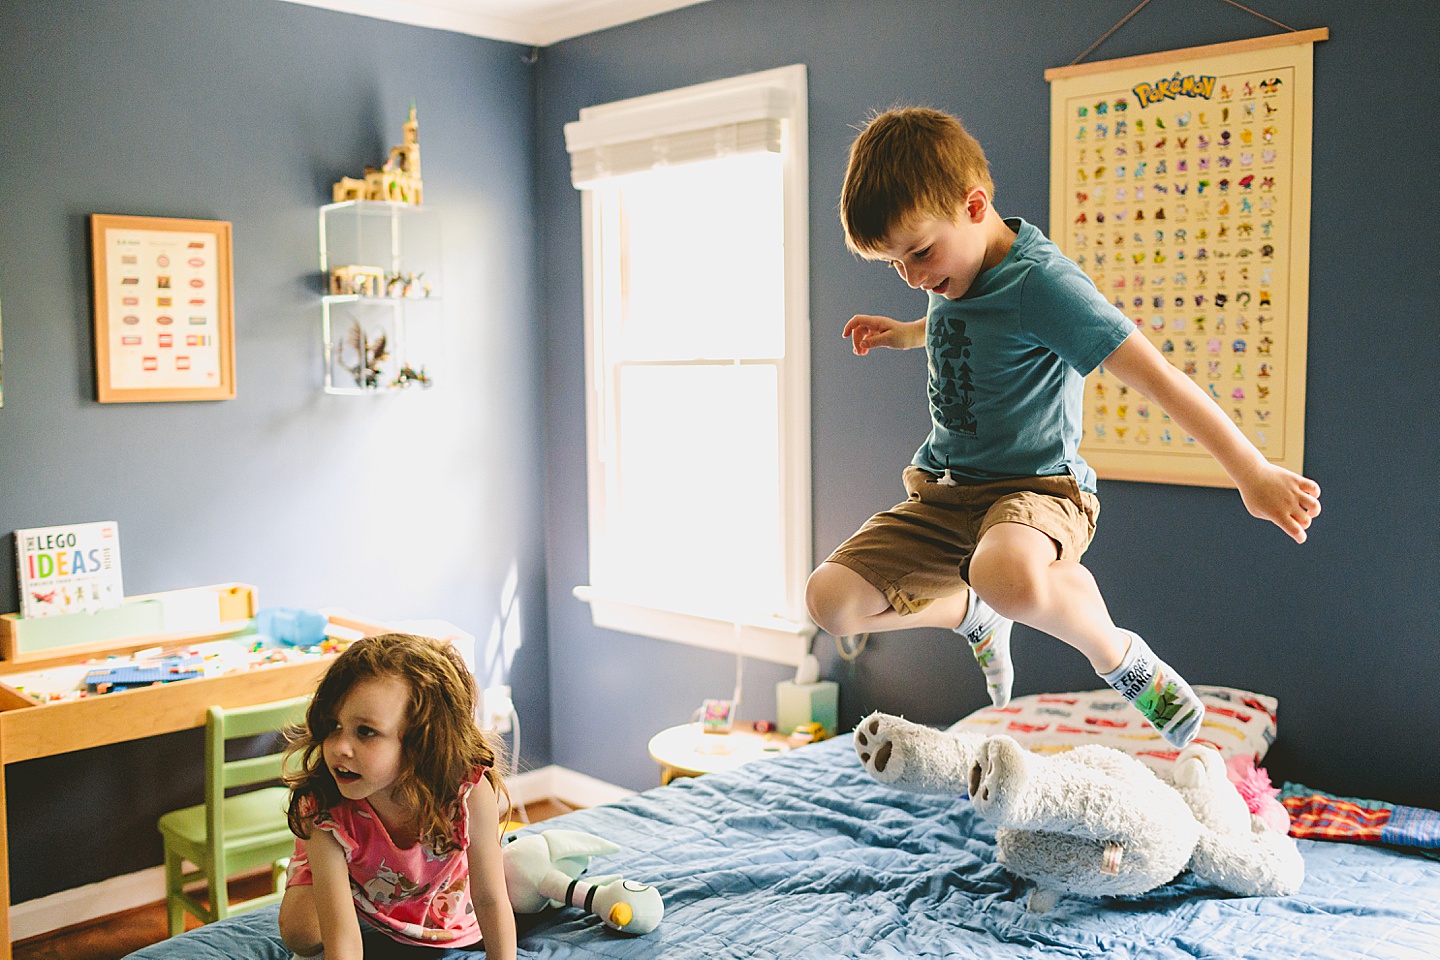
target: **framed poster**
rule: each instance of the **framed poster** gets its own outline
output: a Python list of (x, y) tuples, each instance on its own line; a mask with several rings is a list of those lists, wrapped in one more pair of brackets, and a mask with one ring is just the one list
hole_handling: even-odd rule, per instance
[[(1209, 395), (1268, 459), (1301, 474), (1303, 457), (1310, 223), (1313, 44), (1329, 36), (1321, 29), (1051, 70), (1051, 236), (1159, 350)], [(1102, 478), (1216, 486), (1234, 486), (1215, 460), (1164, 413), (1100, 367), (1086, 379), (1084, 456)]]
[(98, 401), (102, 403), (232, 399), (235, 395), (231, 226), (229, 222), (95, 214), (91, 218)]

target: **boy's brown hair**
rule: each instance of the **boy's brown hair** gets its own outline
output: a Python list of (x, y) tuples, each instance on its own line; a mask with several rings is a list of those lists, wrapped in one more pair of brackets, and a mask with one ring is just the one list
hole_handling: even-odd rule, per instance
[(862, 256), (872, 256), (894, 228), (919, 215), (953, 221), (973, 187), (984, 187), (993, 202), (994, 188), (983, 149), (954, 116), (926, 107), (900, 107), (875, 115), (866, 123), (852, 145), (840, 203), (840, 213), (848, 248)]

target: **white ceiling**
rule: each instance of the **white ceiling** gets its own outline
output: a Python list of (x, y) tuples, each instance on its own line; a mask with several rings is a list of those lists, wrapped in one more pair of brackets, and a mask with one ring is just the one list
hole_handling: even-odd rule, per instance
[(404, 23), (442, 29), (500, 40), (540, 46), (698, 3), (706, 0), (287, 0), (292, 2)]

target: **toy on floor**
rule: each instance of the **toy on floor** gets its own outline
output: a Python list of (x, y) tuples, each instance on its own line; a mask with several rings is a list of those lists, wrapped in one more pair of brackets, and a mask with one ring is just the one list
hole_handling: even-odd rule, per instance
[(660, 894), (653, 886), (613, 875), (582, 880), (578, 879), (588, 866), (590, 857), (617, 852), (620, 846), (602, 838), (580, 831), (553, 829), (513, 839), (504, 846), (503, 855), (508, 892), (514, 912), (524, 914), (537, 913), (549, 906), (577, 906), (598, 916), (607, 927), (627, 934), (642, 935), (656, 928), (663, 917), (664, 905)]
[(1213, 748), (1193, 745), (1182, 751), (1168, 784), (1138, 760), (1112, 748), (1089, 744), (1049, 757), (1025, 751), (1011, 737), (944, 732), (876, 712), (863, 720), (854, 733), (855, 748), (868, 772), (880, 782), (907, 791), (926, 794), (968, 794), (976, 812), (996, 826), (997, 859), (1013, 873), (1036, 883), (1028, 908), (1043, 913), (1065, 895), (1116, 896), (1140, 894), (1169, 882), (1187, 867), (1201, 879), (1242, 896), (1283, 896), (1296, 892), (1304, 879), (1304, 864), (1294, 840), (1253, 816), (1226, 774), (1224, 762)]

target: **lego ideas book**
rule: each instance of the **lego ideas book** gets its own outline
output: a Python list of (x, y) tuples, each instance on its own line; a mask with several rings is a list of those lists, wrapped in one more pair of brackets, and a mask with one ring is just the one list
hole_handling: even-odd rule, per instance
[(113, 521), (96, 522), (15, 530), (15, 537), (19, 584), (21, 617), (31, 618), (117, 607), (123, 602), (118, 524)]

